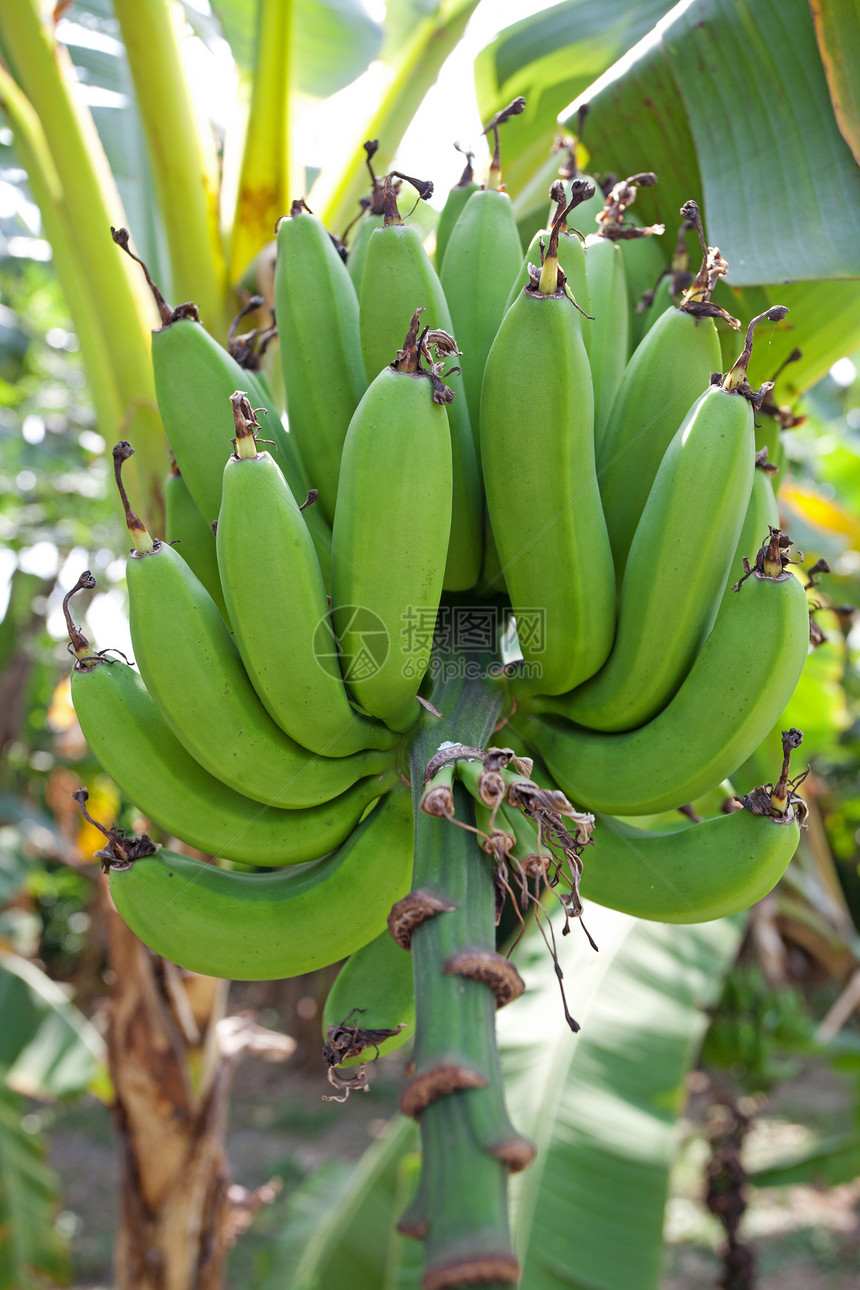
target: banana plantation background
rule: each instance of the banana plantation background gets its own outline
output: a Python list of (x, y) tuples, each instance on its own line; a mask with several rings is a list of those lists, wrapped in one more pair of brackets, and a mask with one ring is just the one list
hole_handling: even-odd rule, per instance
[[(539, 1149), (513, 1196), (513, 1233), (528, 1289), (671, 1290), (714, 1283), (747, 1241), (759, 1250), (759, 1280), (730, 1284), (841, 1289), (854, 1284), (860, 1245), (860, 688), (855, 607), (860, 601), (860, 27), (852, 0), (591, 0), (528, 8), (468, 0), (213, 1), (107, 0), (46, 6), (34, 0), (4, 0), (0, 13), (0, 964), (0, 1287), (146, 1285), (133, 1271), (152, 1215), (122, 1190), (120, 1163), (143, 1122), (180, 1224), (194, 1186), (212, 1191), (195, 1217), (209, 1228), (208, 1255), (176, 1285), (406, 1290), (420, 1283), (420, 1248), (394, 1231), (417, 1175), (414, 1127), (394, 1114), (403, 1058), (380, 1062), (370, 1094), (341, 1106), (325, 1103), (319, 1015), (334, 971), (290, 982), (227, 987), (153, 961), (110, 911), (93, 854), (102, 840), (81, 819), (71, 791), (86, 786), (93, 815), (135, 826), (135, 814), (89, 755), (71, 710), (62, 598), (87, 566), (100, 581), (85, 618), (96, 639), (120, 646), (126, 536), (114, 498), (106, 448), (119, 437), (136, 443), (136, 488), (157, 523), (166, 458), (148, 361), (149, 330), (158, 323), (135, 269), (111, 245), (110, 226), (124, 225), (170, 301), (193, 299), (219, 341), (250, 292), (264, 285), (272, 227), (300, 193), (335, 233), (346, 230), (368, 185), (363, 141), (378, 138), (377, 174), (392, 166), (434, 180), (442, 197), (460, 171), (454, 140), (486, 157), (478, 126), (520, 93), (528, 109), (505, 126), (504, 173), (523, 230), (543, 218), (559, 130), (581, 135), (580, 162), (598, 175), (657, 172), (636, 206), (643, 223), (664, 220), (668, 255), (681, 204), (695, 197), (731, 271), (716, 300), (745, 320), (778, 302), (792, 313), (757, 344), (752, 383), (777, 377), (776, 402), (787, 407), (781, 523), (808, 558), (830, 564), (819, 580), (823, 636), (782, 723), (803, 729), (810, 822), (785, 880), (750, 914), (695, 927), (651, 925), (596, 907), (588, 916), (599, 957), (570, 936), (560, 952), (580, 1035), (560, 1025), (555, 976), (533, 931), (516, 953), (528, 992), (499, 1022), (511, 1118)], [(466, 122), (451, 114), (448, 92), (473, 66), (477, 108)], [(431, 238), (437, 204), (415, 212)]]

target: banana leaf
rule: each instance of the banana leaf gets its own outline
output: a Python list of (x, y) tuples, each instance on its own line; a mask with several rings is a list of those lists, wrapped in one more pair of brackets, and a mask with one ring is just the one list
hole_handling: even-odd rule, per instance
[(39, 1137), (22, 1126), (23, 1099), (0, 1081), (0, 1250), (0, 1290), (43, 1290), (46, 1276), (55, 1281), (66, 1281), (69, 1271), (67, 1242), (55, 1225), (54, 1219), (59, 1199), (55, 1177), (45, 1163), (43, 1146)]
[(19, 1093), (42, 1100), (74, 1096), (86, 1091), (94, 1092), (106, 1099), (111, 1091), (105, 1065), (104, 1041), (96, 1030), (70, 1001), (64, 990), (29, 961), (4, 950), (0, 952), (0, 1015), (4, 1019), (0, 1034), (0, 1072), (7, 1086)]

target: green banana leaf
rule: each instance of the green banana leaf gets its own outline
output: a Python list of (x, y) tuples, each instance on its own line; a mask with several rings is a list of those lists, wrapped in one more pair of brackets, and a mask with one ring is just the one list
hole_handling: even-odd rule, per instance
[(686, 927), (646, 923), (592, 905), (585, 914), (588, 927), (600, 948), (596, 956), (576, 926), (561, 957), (571, 1009), (583, 1027), (577, 1036), (562, 1026), (554, 980), (535, 938), (517, 960), (528, 988), (509, 1016), (499, 1017), (509, 1111), (518, 1129), (535, 1141), (538, 1151), (534, 1165), (513, 1180), (513, 1232), (523, 1263), (523, 1281), (530, 1289), (655, 1290), (659, 1277), (664, 1209), (671, 1165), (677, 1144), (677, 1121), (684, 1106), (686, 1077), (707, 1025), (707, 1013), (736, 954), (745, 920), (739, 918)]
[[(718, 245), (731, 266), (730, 279), (735, 286), (856, 277), (860, 274), (860, 171), (837, 126), (807, 0), (695, 0), (674, 10), (632, 54), (580, 97), (589, 103), (589, 141), (594, 157), (606, 158), (606, 167), (625, 175), (649, 167), (659, 175), (659, 187), (642, 193), (637, 206), (647, 223), (662, 209), (667, 221), (694, 192), (688, 187), (697, 178), (677, 163), (676, 135), (685, 139), (684, 156), (695, 149), (710, 243)], [(562, 112), (567, 123), (575, 124), (578, 101)], [(670, 126), (660, 147), (654, 137)]]
[(68, 1243), (53, 1222), (59, 1199), (55, 1177), (44, 1161), (43, 1147), (39, 1137), (22, 1127), (24, 1100), (0, 1081), (0, 1235), (0, 1290), (43, 1290), (46, 1276), (55, 1281), (67, 1281), (69, 1271)]
[(315, 1172), (290, 1195), (284, 1225), (277, 1239), (268, 1248), (254, 1290), (328, 1290), (329, 1286), (348, 1283), (350, 1290), (380, 1290), (389, 1243), (400, 1208), (399, 1168), (401, 1159), (416, 1148), (417, 1128), (411, 1121), (398, 1117), (391, 1122), (385, 1134), (370, 1146), (355, 1166), (334, 1162)]
[[(378, 54), (382, 38), (382, 26), (370, 17), (361, 0), (294, 0), (294, 19), (296, 36), (294, 89), (306, 96), (319, 99), (330, 96), (357, 78)], [(242, 74), (253, 75), (256, 59), (257, 4), (244, 0), (215, 0), (212, 7)], [(185, 3), (187, 20), (202, 38), (210, 41), (215, 34), (195, 6)]]
[[(527, 99), (527, 110), (505, 124), (502, 134), (503, 177), (510, 193), (517, 194), (546, 159), (549, 146), (558, 128), (558, 113), (652, 29), (656, 22), (672, 7), (666, 0), (567, 0), (508, 27), (478, 54), (475, 63), (475, 84), (480, 113), (483, 123), (519, 94)], [(542, 214), (548, 207), (549, 180), (539, 198)], [(583, 131), (584, 146), (590, 150), (590, 129), (587, 123)]]
[[(538, 15), (504, 32), (476, 61), (476, 87), (484, 117), (518, 92), (545, 106), (553, 97), (567, 129), (577, 132), (581, 105), (590, 107), (583, 133), (591, 170), (625, 175), (652, 168), (660, 179), (655, 189), (641, 189), (635, 208), (645, 223), (665, 221), (667, 251), (673, 246), (681, 203), (693, 197), (701, 203), (709, 242), (720, 247), (730, 266), (729, 278), (715, 298), (744, 322), (776, 302), (792, 310), (784, 325), (772, 328), (754, 353), (750, 379), (766, 381), (796, 346), (803, 354), (778, 380), (777, 399), (788, 402), (823, 376), (835, 360), (860, 345), (860, 170), (846, 141), (860, 133), (854, 98), (858, 52), (856, 13), (836, 66), (821, 64), (809, 0), (693, 0), (672, 9), (658, 25), (567, 105), (563, 104), (558, 69), (536, 39), (549, 15)], [(520, 218), (537, 197), (527, 178), (554, 169), (545, 160), (553, 134), (546, 125), (542, 157), (536, 155), (539, 139), (527, 135), (529, 110), (507, 126), (505, 172)], [(848, 26), (847, 4), (820, 4), (831, 45)], [(584, 24), (581, 50), (574, 41), (565, 49), (569, 66), (584, 66), (594, 45)], [(739, 354), (738, 337), (723, 333), (723, 358), (727, 368)], [(589, 5), (570, 4), (571, 16), (589, 13)], [(623, 5), (608, 10), (621, 26)], [(622, 30), (633, 35), (635, 15)]]
[(76, 1096), (87, 1090), (107, 1100), (110, 1095), (110, 1084), (106, 1071), (104, 1041), (95, 1029), (70, 1001), (64, 990), (29, 961), (6, 951), (0, 951), (0, 1015), (4, 1019), (0, 1034), (0, 1073), (9, 1089), (42, 1100)]

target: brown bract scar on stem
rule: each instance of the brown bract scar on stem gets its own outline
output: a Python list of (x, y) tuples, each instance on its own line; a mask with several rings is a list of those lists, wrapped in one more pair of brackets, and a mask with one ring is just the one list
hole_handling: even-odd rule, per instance
[[(392, 370), (404, 374), (427, 377), (433, 385), (433, 402), (440, 404), (451, 403), (455, 397), (454, 391), (444, 384), (444, 377), (460, 370), (456, 367), (443, 372), (444, 358), (460, 354), (453, 336), (439, 329), (432, 330), (428, 327), (421, 329), (420, 316), (424, 311), (425, 306), (419, 306), (413, 313), (402, 348), (398, 350), (395, 359), (388, 365)], [(431, 348), (435, 351), (436, 358), (430, 353)]]
[(95, 853), (95, 858), (102, 860), (102, 873), (107, 873), (112, 869), (120, 870), (129, 868), (138, 859), (153, 855), (158, 851), (158, 847), (147, 834), (138, 837), (128, 836), (125, 831), (114, 826), (106, 828), (90, 815), (85, 805), (90, 795), (84, 787), (74, 791), (71, 795), (78, 804), (86, 821), (95, 827), (107, 840), (107, 845), (101, 850)]
[(414, 1077), (403, 1090), (399, 1104), (401, 1113), (411, 1118), (417, 1118), (426, 1107), (436, 1101), (453, 1093), (488, 1086), (488, 1080), (478, 1072), (463, 1066), (451, 1063), (445, 1063)]
[(415, 930), (438, 913), (455, 911), (458, 907), (443, 898), (431, 893), (418, 889), (409, 893), (393, 905), (387, 917), (388, 931), (397, 944), (406, 950), (411, 950), (411, 943)]
[(425, 769), (424, 778), (424, 785), (429, 783), (441, 767), (449, 762), (465, 758), (483, 761), (484, 750), (476, 747), (453, 743), (444, 743), (429, 760)]
[(445, 975), (457, 975), (486, 985), (495, 997), (498, 1009), (519, 997), (525, 991), (525, 983), (517, 970), (511, 962), (495, 951), (480, 948), (462, 950), (451, 956), (446, 963), (444, 969)]
[(761, 450), (757, 451), (754, 458), (755, 467), (764, 471), (767, 475), (772, 476), (778, 473), (778, 467), (775, 463), (768, 461), (768, 449), (765, 445)]
[(536, 1147), (530, 1140), (518, 1135), (501, 1143), (490, 1145), (485, 1148), (488, 1153), (505, 1164), (511, 1173), (521, 1172), (531, 1164), (536, 1155)]
[(425, 1269), (421, 1282), (421, 1290), (458, 1290), (462, 1287), (489, 1283), (518, 1284), (520, 1280), (520, 1266), (514, 1255), (506, 1253), (491, 1253), (462, 1257), (454, 1261), (429, 1265)]

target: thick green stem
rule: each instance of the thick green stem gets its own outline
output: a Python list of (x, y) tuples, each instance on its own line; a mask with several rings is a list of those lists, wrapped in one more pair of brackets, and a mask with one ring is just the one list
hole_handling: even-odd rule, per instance
[(109, 441), (120, 435), (134, 440), (138, 447), (136, 469), (147, 514), (161, 518), (161, 482), (164, 466), (164, 438), (156, 408), (150, 356), (150, 328), (158, 323), (152, 302), (132, 264), (110, 244), (110, 226), (125, 224), (122, 204), (91, 115), (76, 93), (74, 73), (67, 53), (41, 19), (35, 0), (5, 0), (0, 7), (0, 47), (14, 77), (39, 118), (61, 187), (68, 225), (75, 244), (81, 274), (87, 277), (91, 296), (110, 341), (111, 362), (122, 407), (122, 424), (99, 427)]
[(194, 300), (208, 329), (224, 342), (232, 311), (228, 300), (226, 266), (220, 238), (218, 211), (218, 166), (214, 141), (208, 122), (201, 121), (195, 108), (181, 55), (180, 41), (182, 10), (173, 0), (115, 0), (114, 6), (130, 66), (146, 140), (157, 199), (168, 242), (172, 275), (172, 299)]
[[(500, 684), (490, 679), (466, 681), (458, 677), (437, 685), (432, 701), (444, 717), (425, 719), (411, 744), (410, 766), (416, 812), (414, 888), (441, 897), (456, 909), (439, 913), (415, 929), (412, 942), (416, 995), (415, 1070), (401, 1102), (406, 1111), (419, 1117), (423, 1156), (422, 1215), (410, 1214), (410, 1227), (426, 1228), (427, 1263), (422, 1285), (426, 1289), (513, 1284), (519, 1274), (511, 1246), (507, 1207), (507, 1177), (513, 1152), (522, 1160), (523, 1142), (510, 1126), (505, 1110), (495, 1035), (496, 998), (485, 983), (445, 973), (452, 956), (463, 950), (495, 952), (493, 865), (474, 834), (418, 809), (426, 763), (445, 739), (480, 747), (489, 740), (504, 697)], [(455, 784), (456, 818), (474, 825), (471, 797)]]

